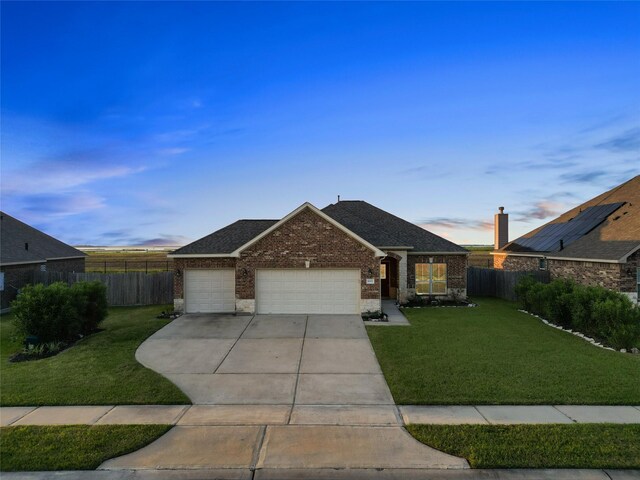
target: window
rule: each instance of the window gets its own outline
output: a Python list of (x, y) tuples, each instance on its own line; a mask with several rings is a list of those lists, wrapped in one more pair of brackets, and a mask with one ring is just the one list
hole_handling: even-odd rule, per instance
[(539, 261), (539, 270), (546, 270), (547, 268), (547, 262), (546, 258), (540, 258)]
[(386, 271), (386, 264), (382, 263), (380, 266), (380, 279), (382, 280), (387, 278)]
[(447, 292), (447, 265), (443, 263), (426, 264), (422, 263), (415, 265), (415, 282), (416, 294), (421, 295), (445, 295)]

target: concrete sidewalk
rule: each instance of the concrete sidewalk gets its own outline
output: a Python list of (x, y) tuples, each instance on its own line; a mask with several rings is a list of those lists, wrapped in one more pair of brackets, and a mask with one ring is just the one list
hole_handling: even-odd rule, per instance
[(533, 405), (432, 406), (354, 405), (181, 405), (174, 406), (158, 405), (123, 406), (0, 407), (0, 426), (81, 424), (92, 425), (121, 424), (161, 424), (185, 426), (266, 425), (400, 426), (404, 424), (530, 424), (569, 423), (620, 423), (635, 424), (640, 423), (640, 406)]
[(494, 469), (458, 470), (372, 469), (286, 469), (217, 469), (213, 470), (144, 470), (112, 471), (99, 470), (95, 471), (41, 472), (3, 472), (2, 479), (15, 480), (214, 480), (380, 480), (635, 480), (640, 479), (640, 471), (636, 470), (555, 469)]

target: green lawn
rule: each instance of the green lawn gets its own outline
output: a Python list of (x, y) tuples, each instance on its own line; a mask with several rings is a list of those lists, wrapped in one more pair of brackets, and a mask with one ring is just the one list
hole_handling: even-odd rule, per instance
[(546, 326), (532, 316), (518, 312), (514, 303), (492, 298), (480, 298), (476, 308), (429, 308), (404, 310), (411, 323), (411, 327), (389, 327), (367, 326), (368, 333), (396, 403), (403, 404), (621, 404), (640, 405), (640, 357), (600, 349), (570, 334)]
[(407, 425), (409, 432), (421, 442), (453, 455), (466, 458), (473, 468), (606, 468), (635, 469), (640, 468), (640, 425), (586, 424), (575, 424), (561, 425)]
[(170, 426), (164, 425), (73, 425), (69, 426), (26, 426), (0, 428), (0, 443), (2, 454), (0, 461), (0, 470), (5, 471), (87, 470), (96, 468), (105, 460), (137, 450), (148, 444), (169, 430)]
[(13, 335), (10, 315), (4, 315), (0, 320), (0, 405), (6, 406), (139, 404), (181, 404), (190, 403), (188, 398), (176, 387), (162, 376), (144, 367), (135, 360), (134, 353), (141, 342), (169, 321), (154, 318), (167, 306), (145, 307), (115, 307), (109, 309), (109, 316), (100, 326), (106, 330), (88, 337), (62, 353), (46, 359), (17, 363), (8, 363), (8, 357), (22, 348)]

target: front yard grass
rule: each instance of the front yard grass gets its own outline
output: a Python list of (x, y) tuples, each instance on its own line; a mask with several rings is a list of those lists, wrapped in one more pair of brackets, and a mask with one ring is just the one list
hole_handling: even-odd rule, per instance
[(586, 424), (553, 424), (551, 425), (407, 425), (409, 432), (421, 442), (447, 453), (467, 459), (472, 468), (587, 468), (602, 469), (606, 468), (627, 469), (640, 469), (640, 425)]
[(515, 303), (493, 298), (478, 298), (479, 307), (404, 309), (411, 327), (390, 327), (368, 326), (367, 330), (377, 356), (396, 403), (405, 404), (580, 404), (640, 405), (640, 356), (608, 351), (595, 347), (572, 335), (544, 325), (538, 319), (518, 311)]
[(0, 462), (0, 470), (5, 471), (87, 470), (94, 469), (107, 459), (126, 454), (144, 447), (168, 431), (171, 427), (167, 425), (71, 425), (67, 426), (23, 426), (0, 428), (0, 443), (2, 451)]
[(109, 309), (109, 316), (100, 327), (105, 330), (80, 341), (70, 348), (53, 357), (20, 363), (9, 363), (8, 358), (22, 347), (14, 337), (11, 315), (3, 315), (0, 321), (0, 406), (78, 405), (141, 404), (189, 404), (189, 399), (177, 387), (160, 375), (144, 367), (137, 362), (134, 355), (139, 344), (170, 321), (155, 318), (166, 306), (145, 307), (113, 307)]

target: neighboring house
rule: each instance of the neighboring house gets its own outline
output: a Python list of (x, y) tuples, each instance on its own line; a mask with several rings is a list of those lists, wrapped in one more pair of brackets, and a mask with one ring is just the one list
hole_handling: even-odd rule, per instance
[(574, 208), (548, 223), (511, 242), (507, 242), (507, 215), (502, 212), (496, 215), (496, 243), (494, 253), (494, 268), (508, 270), (549, 270), (551, 278), (570, 278), (586, 285), (598, 285), (627, 294), (633, 300), (637, 302), (640, 284), (640, 175)]
[(78, 250), (26, 224), (3, 212), (0, 212), (0, 288), (1, 308), (5, 309), (9, 307), (11, 301), (16, 297), (18, 290), (27, 284), (33, 282), (34, 271), (52, 271), (85, 272), (85, 254)]
[(463, 248), (363, 201), (340, 201), (321, 210), (307, 202), (280, 220), (240, 220), (169, 254), (175, 261), (174, 292), (176, 310), (190, 312), (323, 313), (356, 313), (381, 310), (381, 296), (404, 302), (414, 294), (438, 297), (466, 297), (466, 279), (467, 251)]

